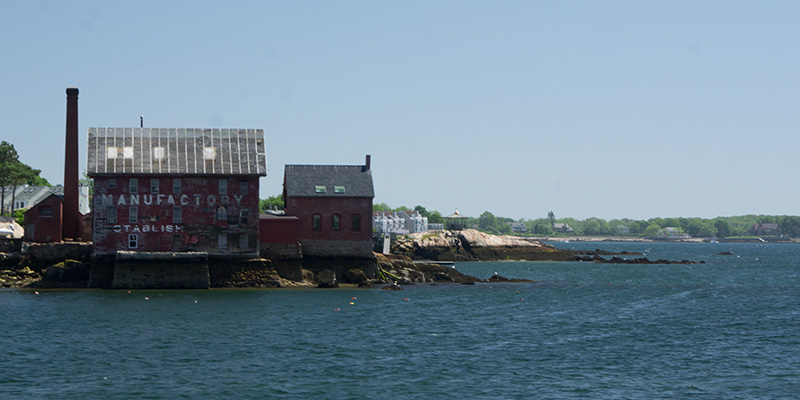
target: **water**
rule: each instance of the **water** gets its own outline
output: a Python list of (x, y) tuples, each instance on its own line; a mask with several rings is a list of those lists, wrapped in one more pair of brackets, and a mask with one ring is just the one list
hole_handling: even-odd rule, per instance
[[(456, 264), (460, 271), (484, 278), (494, 274), (539, 280), (533, 283), (415, 286), (399, 291), (356, 289), (157, 291), (41, 290), (0, 290), (0, 398), (162, 399), (199, 398), (323, 398), (338, 399), (387, 398), (416, 399), (449, 398), (490, 399), (561, 398), (687, 398), (710, 399), (796, 398), (800, 388), (800, 245), (620, 243), (561, 243), (560, 247), (640, 251), (651, 259), (707, 261), (696, 265), (617, 265), (588, 263), (494, 262)], [(737, 255), (714, 255), (729, 250)]]

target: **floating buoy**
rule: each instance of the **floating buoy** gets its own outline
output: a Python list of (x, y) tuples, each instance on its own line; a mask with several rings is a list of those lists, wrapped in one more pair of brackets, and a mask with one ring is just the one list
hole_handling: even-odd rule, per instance
[(40, 293), (38, 291), (34, 291), (34, 294), (37, 295)]
[(198, 303), (198, 301), (196, 300), (194, 300), (194, 303)]
[(409, 298), (405, 298), (402, 300), (406, 301), (409, 301)]
[(145, 300), (149, 300), (149, 297), (145, 297)]
[(335, 308), (334, 312), (335, 311), (340, 311), (340, 308)]
[(126, 292), (129, 294), (132, 292), (129, 290)]
[(524, 298), (521, 297), (520, 300), (523, 301), (524, 301)]
[(353, 302), (348, 303), (351, 305), (355, 305), (355, 303)]
[(358, 298), (354, 297), (351, 297), (351, 300), (355, 300)]

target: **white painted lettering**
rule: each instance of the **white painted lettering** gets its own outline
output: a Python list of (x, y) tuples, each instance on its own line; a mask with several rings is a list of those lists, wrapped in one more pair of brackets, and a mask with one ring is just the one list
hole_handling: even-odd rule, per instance
[(104, 206), (110, 206), (114, 204), (113, 199), (113, 195), (109, 194), (103, 194), (105, 195), (101, 195), (101, 205)]
[(173, 227), (174, 229), (173, 225), (166, 225), (165, 227), (167, 232), (173, 232)]
[(126, 205), (125, 197), (122, 195), (120, 195), (118, 200), (117, 205)]
[(132, 205), (139, 205), (139, 202), (140, 198), (138, 194), (133, 194), (131, 195), (130, 196), (130, 200), (129, 204)]
[(214, 206), (216, 202), (216, 197), (213, 195), (208, 195), (207, 198), (207, 202), (208, 206)]
[(125, 230), (125, 232), (129, 232), (130, 228), (130, 225), (123, 225)]
[(237, 204), (237, 205), (241, 206), (241, 201), (243, 197), (243, 195), (242, 195), (238, 194), (240, 195), (235, 195), (233, 196)]
[(141, 231), (138, 225), (134, 225), (133, 228), (133, 232), (141, 232)]
[(198, 206), (200, 206), (200, 202), (201, 196), (200, 194), (195, 194), (193, 195), (195, 198), (197, 207)]
[(156, 197), (156, 203), (157, 205), (161, 205), (163, 201), (163, 199), (167, 196), (164, 194), (157, 194)]
[(114, 225), (113, 228), (114, 232), (119, 233), (122, 231), (122, 227), (119, 225)]
[(145, 205), (151, 205), (152, 203), (152, 195), (146, 194), (144, 195), (143, 196), (143, 201)]
[(172, 194), (169, 194), (167, 198), (167, 204), (170, 205), (174, 206), (176, 204), (174, 198)]
[(185, 194), (180, 196), (180, 202), (181, 206), (185, 206), (188, 205), (189, 201), (189, 197)]

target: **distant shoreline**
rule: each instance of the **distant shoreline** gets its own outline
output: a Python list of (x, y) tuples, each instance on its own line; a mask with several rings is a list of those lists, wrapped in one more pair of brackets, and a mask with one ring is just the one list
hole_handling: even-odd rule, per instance
[[(712, 238), (682, 238), (658, 239), (635, 237), (605, 236), (573, 236), (571, 237), (527, 237), (526, 240), (533, 240), (543, 242), (645, 242), (668, 243), (674, 242), (679, 243), (712, 243)], [(800, 239), (767, 237), (760, 238), (721, 238), (715, 239), (720, 243), (800, 243)]]

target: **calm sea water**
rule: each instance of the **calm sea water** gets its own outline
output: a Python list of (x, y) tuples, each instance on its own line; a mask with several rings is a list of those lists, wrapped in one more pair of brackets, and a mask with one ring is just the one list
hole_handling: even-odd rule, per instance
[[(492, 399), (561, 398), (681, 398), (716, 399), (797, 398), (800, 388), (800, 245), (603, 243), (557, 245), (572, 248), (642, 251), (650, 258), (705, 260), (697, 265), (616, 265), (587, 263), (511, 262), (458, 263), (458, 270), (484, 278), (494, 274), (539, 280), (535, 283), (411, 286), (402, 291), (355, 289), (156, 291), (32, 290), (0, 290), (0, 398), (82, 399), (307, 398), (353, 399), (372, 398), (424, 399), (439, 398)], [(714, 255), (725, 250), (736, 255)]]

